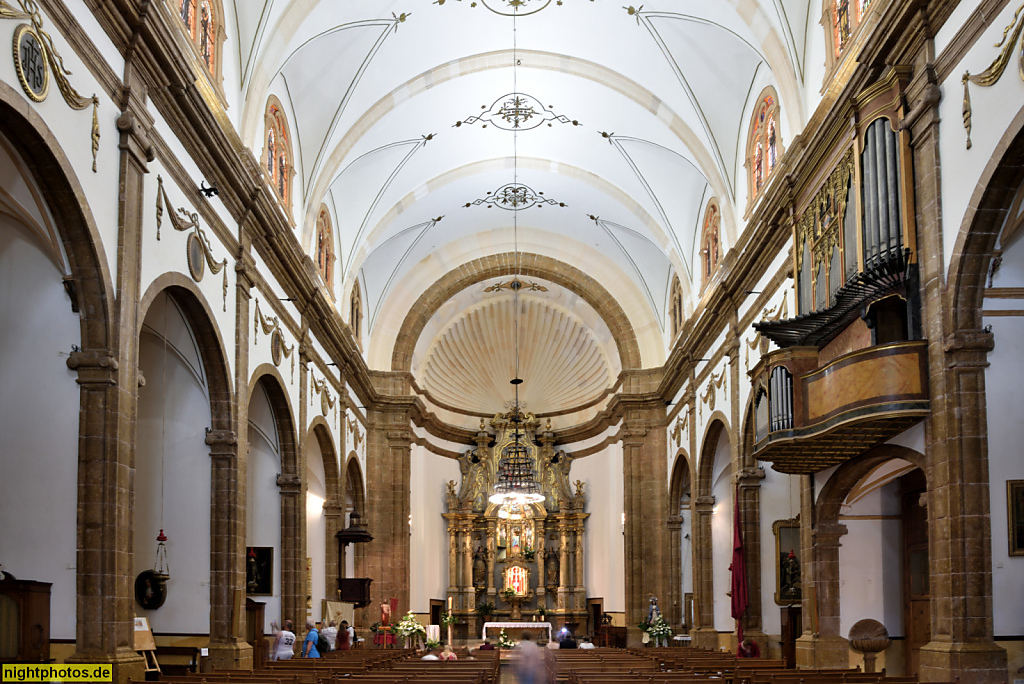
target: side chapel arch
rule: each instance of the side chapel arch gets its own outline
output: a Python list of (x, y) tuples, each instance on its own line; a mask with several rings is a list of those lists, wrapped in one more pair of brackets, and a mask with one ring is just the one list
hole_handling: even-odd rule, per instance
[[(690, 532), (692, 524), (691, 510), (692, 486), (693, 479), (690, 461), (684, 449), (679, 449), (676, 455), (670, 480), (668, 521), (670, 546), (669, 595), (666, 604), (666, 617), (673, 626), (677, 627), (685, 622), (686, 611), (685, 598), (685, 576), (692, 567), (692, 536)], [(689, 568), (686, 560), (690, 560)]]
[(323, 416), (318, 415), (310, 423), (307, 439), (316, 441), (321, 455), (324, 473), (325, 499), (323, 506), (323, 512), (326, 524), (324, 536), (325, 562), (323, 595), (330, 600), (336, 595), (337, 587), (335, 580), (338, 576), (338, 544), (335, 534), (345, 526), (342, 482), (337, 453), (329, 424)]
[(251, 404), (258, 386), (265, 392), (270, 405), (276, 429), (280, 462), (280, 474), (277, 479), (280, 497), (281, 534), (280, 539), (280, 575), (281, 619), (291, 619), (297, 624), (304, 622), (305, 610), (305, 571), (306, 563), (304, 553), (306, 533), (305, 525), (304, 474), (299, 473), (298, 441), (292, 409), (285, 389), (286, 385), (277, 368), (267, 363), (258, 366), (252, 373), (249, 385), (247, 403)]
[(715, 626), (712, 529), (712, 517), (716, 504), (729, 505), (729, 501), (719, 502), (713, 494), (713, 481), (715, 458), (720, 439), (724, 436), (728, 439), (731, 432), (724, 415), (717, 411), (709, 417), (696, 469), (697, 475), (691, 507), (692, 513), (691, 533), (693, 540), (693, 591), (695, 599), (694, 616), (695, 631), (693, 645), (718, 649), (718, 636)]

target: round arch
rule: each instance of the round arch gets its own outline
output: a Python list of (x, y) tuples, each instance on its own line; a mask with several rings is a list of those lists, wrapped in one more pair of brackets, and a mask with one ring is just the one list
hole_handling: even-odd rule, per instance
[(230, 372), (223, 342), (213, 311), (200, 290), (192, 280), (180, 273), (170, 272), (157, 277), (140, 299), (137, 334), (141, 334), (142, 326), (147, 314), (155, 299), (162, 293), (167, 293), (181, 308), (194, 334), (206, 373), (209, 392), (212, 430), (233, 430), (233, 401)]
[(948, 333), (960, 330), (978, 330), (982, 328), (982, 307), (986, 282), (993, 253), (1015, 193), (1024, 181), (1024, 108), (1013, 120), (995, 148), (996, 152), (983, 171), (969, 202), (951, 254), (946, 290), (949, 294), (950, 314)]
[(685, 610), (684, 601), (684, 569), (690, 549), (690, 526), (692, 521), (683, 512), (683, 505), (685, 501), (688, 509), (692, 493), (692, 474), (690, 462), (685, 450), (680, 447), (676, 454), (670, 479), (667, 520), (668, 524), (670, 553), (669, 558), (669, 572), (667, 612), (670, 624), (678, 626), (684, 623)]
[(731, 439), (731, 428), (725, 415), (719, 411), (715, 411), (709, 417), (703, 439), (698, 462), (696, 466), (697, 476), (694, 492), (697, 497), (712, 496), (714, 459), (718, 443), (723, 432)]
[(856, 457), (844, 462), (835, 470), (819, 493), (815, 503), (816, 513), (815, 519), (818, 525), (837, 523), (842, 505), (853, 488), (869, 473), (880, 464), (893, 459), (903, 459), (919, 467), (924, 472), (927, 481), (929, 474), (925, 466), (925, 455), (909, 448), (892, 444), (882, 444)]
[(351, 451), (346, 460), (344, 471), (344, 487), (342, 495), (347, 496), (351, 494), (353, 510), (362, 516), (366, 516), (366, 508), (365, 483), (357, 452)]
[[(392, 358), (392, 371), (411, 371), (413, 354), (418, 338), (433, 314), (455, 294), (470, 286), (490, 278), (517, 273), (515, 254), (505, 253), (476, 259), (451, 271), (425, 290), (408, 312), (396, 337)], [(642, 368), (637, 336), (625, 312), (596, 279), (566, 263), (536, 254), (519, 254), (519, 271), (523, 276), (545, 278), (577, 294), (593, 307), (608, 325), (615, 338), (623, 370)]]

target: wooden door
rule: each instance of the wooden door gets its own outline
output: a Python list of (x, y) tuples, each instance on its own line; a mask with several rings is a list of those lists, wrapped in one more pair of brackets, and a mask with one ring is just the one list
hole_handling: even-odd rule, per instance
[(922, 470), (917, 469), (900, 479), (900, 488), (902, 505), (903, 575), (905, 650), (905, 673), (911, 676), (919, 671), (920, 648), (930, 641), (930, 606), (928, 528), (927, 508), (923, 505), (926, 491), (925, 480)]

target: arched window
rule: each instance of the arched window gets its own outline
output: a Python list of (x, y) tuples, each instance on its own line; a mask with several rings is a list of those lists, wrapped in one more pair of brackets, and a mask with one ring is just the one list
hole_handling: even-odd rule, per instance
[(267, 106), (265, 118), (266, 140), (265, 139), (264, 167), (270, 183), (277, 193), (289, 216), (291, 212), (291, 187), (293, 174), (292, 153), (287, 123), (280, 101), (272, 96)]
[(683, 322), (683, 298), (681, 284), (677, 274), (673, 279), (670, 290), (670, 299), (669, 303), (672, 339), (675, 340), (681, 331)]
[(871, 0), (824, 0), (822, 24), (825, 29), (827, 45), (825, 85), (831, 81), (833, 74), (833, 69), (847, 49), (863, 20)]
[(702, 288), (707, 285), (718, 265), (720, 256), (720, 211), (716, 200), (712, 199), (707, 206), (703, 223), (701, 238)]
[(768, 182), (783, 152), (781, 140), (777, 127), (779, 108), (776, 94), (773, 88), (768, 87), (759, 95), (750, 126), (748, 138), (746, 164), (748, 171), (749, 190), (748, 197), (748, 209), (759, 196)]
[(315, 260), (319, 271), (327, 287), (329, 292), (333, 292), (332, 286), (333, 266), (335, 258), (333, 250), (333, 242), (330, 216), (326, 208), (322, 206), (317, 219), (316, 225)]
[(220, 14), (218, 9), (215, 5), (216, 0), (179, 0), (179, 15), (186, 28), (187, 33), (198, 51), (200, 57), (213, 77), (219, 78), (219, 42), (223, 37), (219, 20)]
[(353, 287), (350, 302), (350, 326), (357, 345), (361, 346), (361, 324), (363, 315), (360, 288), (358, 280)]

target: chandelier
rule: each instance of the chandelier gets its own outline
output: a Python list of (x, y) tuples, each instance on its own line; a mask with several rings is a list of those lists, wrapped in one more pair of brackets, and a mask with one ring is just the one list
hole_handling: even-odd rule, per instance
[[(520, 363), (519, 351), (520, 287), (513, 288), (515, 361), (514, 376), (510, 383), (515, 390), (513, 407), (508, 416), (513, 428), (514, 441), (502, 449), (497, 466), (497, 481), (493, 492), (489, 498), (490, 503), (501, 505), (498, 514), (500, 518), (522, 518), (525, 506), (542, 502), (545, 498), (538, 483), (534, 460), (530, 454), (530, 450), (522, 441), (525, 435), (523, 427), (524, 418), (519, 398), (519, 387), (524, 381), (519, 375)], [(515, 281), (520, 279), (521, 263), (518, 247), (518, 212), (526, 207), (522, 203), (514, 202), (507, 207), (513, 214), (514, 253)], [(517, 144), (518, 128), (513, 128), (513, 181), (510, 187), (520, 187), (518, 176), (518, 149)], [(517, 83), (517, 70), (518, 62), (515, 35), (515, 19), (513, 16), (513, 85)]]

